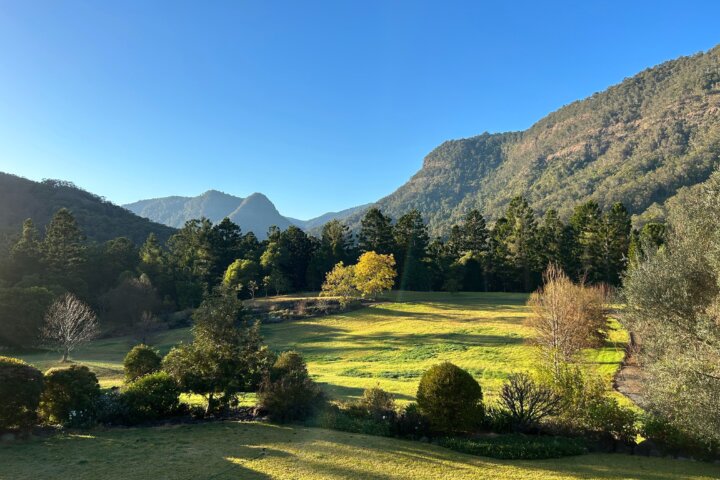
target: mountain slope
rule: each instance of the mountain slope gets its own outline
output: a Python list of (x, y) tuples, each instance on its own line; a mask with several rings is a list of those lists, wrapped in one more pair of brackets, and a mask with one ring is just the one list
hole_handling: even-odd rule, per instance
[(266, 238), (269, 227), (274, 226), (285, 229), (294, 223), (281, 215), (269, 199), (263, 194), (255, 193), (245, 198), (238, 197), (214, 190), (210, 190), (196, 197), (184, 197), (176, 196), (144, 200), (125, 205), (128, 210), (157, 222), (178, 228), (182, 227), (186, 221), (204, 217), (216, 223), (227, 217), (241, 227), (244, 232), (253, 232), (260, 239)]
[[(490, 219), (499, 218), (513, 196), (524, 195), (539, 214), (553, 207), (566, 219), (578, 203), (593, 199), (606, 206), (622, 201), (640, 222), (662, 212), (662, 205), (681, 188), (704, 181), (720, 161), (720, 46), (707, 52), (674, 60), (646, 70), (603, 92), (566, 106), (540, 120), (526, 131), (485, 135), (445, 142), (427, 155), (419, 172), (392, 194), (380, 200), (376, 205), (395, 218), (414, 208), (419, 209), (428, 221), (433, 234), (443, 234), (470, 209), (478, 208)], [(346, 220), (357, 229), (361, 214), (356, 213)]]
[(70, 183), (53, 180), (37, 182), (13, 175), (0, 172), (0, 234), (11, 235), (19, 233), (24, 219), (31, 218), (41, 231), (58, 209), (67, 208), (73, 213), (85, 235), (91, 240), (104, 241), (121, 236), (126, 236), (138, 244), (143, 243), (150, 233), (154, 233), (163, 241), (173, 233), (173, 229), (138, 216), (93, 194), (80, 189)]

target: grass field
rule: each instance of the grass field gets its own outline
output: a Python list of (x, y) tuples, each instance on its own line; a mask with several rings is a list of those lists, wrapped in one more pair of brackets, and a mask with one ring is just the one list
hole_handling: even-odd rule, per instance
[(249, 480), (274, 478), (283, 479), (471, 479), (636, 479), (659, 480), (686, 479), (716, 479), (720, 477), (720, 467), (708, 464), (613, 454), (595, 454), (540, 461), (503, 461), (470, 456), (424, 443), (297, 427), (282, 427), (264, 424), (224, 422), (207, 424), (95, 431), (85, 435), (65, 435), (35, 440), (12, 446), (0, 446), (0, 480), (70, 479), (79, 480), (100, 479), (238, 479)]
[[(378, 385), (394, 394), (401, 403), (414, 398), (420, 375), (430, 366), (446, 359), (470, 371), (481, 384), (488, 397), (492, 398), (510, 373), (532, 369), (536, 363), (535, 351), (526, 343), (531, 332), (522, 324), (528, 313), (525, 294), (481, 293), (437, 293), (393, 292), (384, 302), (346, 313), (266, 325), (262, 329), (266, 342), (275, 350), (297, 349), (305, 355), (311, 375), (323, 384), (332, 398), (345, 399), (359, 396), (365, 388)], [(103, 386), (119, 385), (122, 381), (122, 360), (135, 341), (128, 337), (98, 340), (73, 354), (73, 360), (88, 365), (97, 373)], [(622, 330), (613, 330), (609, 341), (604, 348), (587, 352), (584, 359), (609, 380), (622, 360), (627, 335)], [(177, 342), (190, 339), (188, 328), (164, 332), (157, 336), (155, 346), (165, 353)], [(36, 352), (18, 356), (44, 370), (57, 365), (58, 354), (53, 352)]]
[[(525, 294), (479, 293), (432, 293), (398, 292), (388, 297), (388, 301), (348, 313), (268, 325), (262, 330), (268, 342), (275, 349), (296, 349), (305, 355), (311, 373), (317, 381), (323, 383), (333, 398), (358, 397), (364, 389), (376, 385), (395, 394), (399, 401), (413, 400), (422, 371), (441, 361), (449, 360), (472, 373), (489, 396), (493, 397), (511, 372), (532, 370), (537, 361), (534, 349), (526, 344), (531, 331), (522, 324), (528, 313)], [(587, 352), (585, 359), (609, 381), (622, 360), (627, 336), (622, 330), (613, 330), (610, 340), (604, 348)]]

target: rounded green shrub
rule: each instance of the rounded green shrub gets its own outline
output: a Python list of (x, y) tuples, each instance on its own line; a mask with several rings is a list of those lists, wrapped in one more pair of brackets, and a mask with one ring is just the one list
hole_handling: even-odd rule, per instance
[(482, 390), (480, 386), (468, 372), (449, 362), (445, 362), (429, 368), (421, 378), (417, 393), (417, 401), (420, 411), (427, 419), (434, 430), (440, 432), (471, 431), (481, 423), (483, 418)]
[(85, 366), (76, 365), (65, 368), (50, 369), (45, 374), (45, 384), (40, 403), (40, 414), (47, 422), (78, 427), (87, 426), (94, 422), (97, 403), (100, 393), (100, 388), (96, 375)]
[(141, 344), (132, 348), (125, 358), (123, 363), (124, 367), (125, 377), (126, 382), (131, 382), (142, 376), (159, 371), (161, 366), (162, 359), (156, 351), (147, 345)]
[(141, 377), (128, 385), (122, 395), (123, 402), (127, 408), (128, 422), (133, 423), (155, 420), (170, 416), (177, 412), (179, 407), (179, 401), (180, 389), (176, 381), (166, 372), (156, 372)]
[(309, 378), (305, 363), (301, 356), (295, 352), (285, 352), (279, 356), (271, 369), (270, 374), (262, 383), (258, 395), (260, 407), (268, 412), (269, 417), (275, 421), (284, 422), (304, 419), (311, 415), (322, 400), (322, 392), (315, 382)]
[(36, 420), (38, 407), (43, 387), (43, 374), (35, 368), (18, 359), (7, 357), (0, 357), (0, 429), (19, 428), (26, 428), (32, 426)]

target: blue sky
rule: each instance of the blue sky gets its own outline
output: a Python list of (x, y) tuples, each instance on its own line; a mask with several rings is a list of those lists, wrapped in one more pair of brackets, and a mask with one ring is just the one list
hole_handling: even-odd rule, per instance
[(662, 61), (708, 49), (720, 42), (720, 2), (548, 2), (296, 1), (79, 1), (1, 0), (0, 5), (0, 170), (35, 179), (60, 177), (118, 203), (169, 195), (195, 195), (212, 188), (243, 196), (259, 190), (269, 196), (284, 215), (306, 218), (372, 201), (392, 192), (420, 168), (423, 156), (444, 140), (489, 132), (525, 129), (552, 110), (591, 94)]

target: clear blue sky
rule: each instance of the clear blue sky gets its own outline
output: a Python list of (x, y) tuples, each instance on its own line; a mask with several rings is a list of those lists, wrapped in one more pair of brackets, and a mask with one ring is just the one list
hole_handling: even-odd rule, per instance
[(283, 214), (303, 218), (376, 200), (403, 184), (421, 165), (423, 156), (442, 141), (481, 133), (524, 129), (552, 110), (601, 90), (659, 62), (709, 49), (720, 42), (720, 1), (629, 2), (498, 2), (292, 1), (79, 1), (1, 0), (0, 5), (0, 170), (32, 178), (63, 178), (118, 203), (175, 194), (195, 195), (212, 188), (243, 196), (258, 190), (270, 196)]

